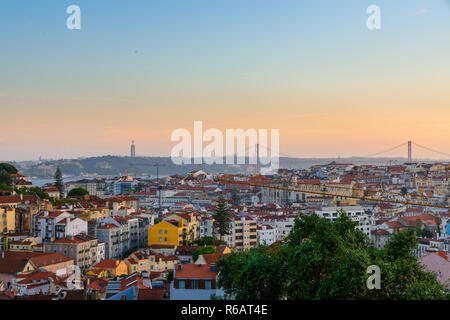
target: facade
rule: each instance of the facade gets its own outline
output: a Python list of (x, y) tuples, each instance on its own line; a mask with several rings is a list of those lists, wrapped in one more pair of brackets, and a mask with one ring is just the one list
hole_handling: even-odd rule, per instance
[(159, 223), (148, 228), (148, 246), (157, 245), (171, 245), (175, 246), (182, 245), (187, 243), (188, 235), (188, 226), (184, 226), (183, 219), (177, 220), (164, 220)]
[(90, 235), (99, 239), (99, 241), (105, 243), (105, 257), (108, 259), (124, 258), (126, 253), (131, 250), (136, 250), (139, 246), (139, 219), (136, 218), (115, 216), (111, 218), (102, 219), (97, 223), (92, 225), (89, 229)]
[(71, 214), (65, 211), (56, 211), (52, 212), (44, 211), (34, 216), (34, 225), (33, 232), (34, 236), (39, 237), (45, 242), (51, 241), (55, 239), (63, 238), (67, 236), (74, 236), (79, 234), (88, 232), (87, 222), (81, 219), (75, 217)]
[(85, 234), (64, 238), (55, 240), (55, 241), (44, 243), (44, 252), (58, 252), (73, 259), (75, 264), (82, 270), (88, 269), (105, 258), (105, 247), (104, 243), (99, 243), (98, 239), (92, 237)]
[(209, 265), (187, 264), (176, 264), (174, 272), (174, 279), (171, 283), (170, 288), (170, 300), (210, 300), (212, 295), (221, 296), (223, 295), (223, 291), (216, 286), (218, 272), (214, 264)]
[(240, 251), (244, 251), (257, 246), (257, 221), (249, 216), (236, 216), (232, 218), (230, 225), (230, 234), (223, 236), (223, 240), (231, 247), (235, 249)]
[(0, 233), (7, 233), (15, 230), (15, 208), (10, 206), (0, 206)]
[(258, 244), (261, 245), (270, 245), (276, 242), (276, 231), (272, 226), (268, 225), (262, 225), (257, 227), (257, 234)]
[(319, 217), (322, 217), (332, 222), (333, 222), (337, 219), (339, 215), (338, 210), (344, 210), (346, 214), (350, 217), (353, 222), (357, 223), (356, 228), (360, 230), (368, 236), (370, 237), (371, 226), (373, 226), (374, 222), (372, 218), (367, 214), (365, 212), (363, 208), (359, 206), (348, 206), (344, 207), (323, 207), (322, 209), (315, 212)]
[(125, 262), (121, 260), (117, 259), (105, 259), (97, 263), (92, 267), (92, 271), (95, 273), (99, 273), (106, 272), (110, 277), (114, 277), (124, 275), (128, 275), (128, 268)]

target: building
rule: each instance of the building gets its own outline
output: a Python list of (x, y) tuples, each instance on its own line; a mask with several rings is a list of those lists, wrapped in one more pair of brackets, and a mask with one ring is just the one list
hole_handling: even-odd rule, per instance
[(170, 300), (210, 300), (212, 295), (222, 296), (224, 292), (216, 287), (218, 272), (215, 264), (206, 265), (196, 264), (176, 264), (174, 272), (174, 279), (171, 283), (170, 288)]
[(75, 272), (74, 260), (59, 253), (22, 252), (12, 252), (8, 251), (6, 252), (2, 252), (0, 256), (0, 282), (3, 282), (9, 288), (16, 280), (19, 275), (28, 274), (39, 270), (50, 272), (59, 277), (66, 277), (71, 275)]
[(231, 219), (230, 228), (230, 234), (223, 236), (223, 240), (231, 247), (239, 251), (244, 251), (257, 246), (257, 221), (249, 216), (236, 216)]
[(44, 211), (34, 216), (34, 221), (33, 234), (37, 237), (42, 238), (44, 242), (52, 241), (53, 240), (88, 232), (87, 222), (81, 219), (75, 217), (71, 214), (65, 211), (54, 211), (52, 212)]
[(435, 252), (429, 252), (425, 255), (419, 259), (420, 263), (425, 266), (428, 271), (434, 272), (437, 274), (437, 278), (440, 283), (447, 286), (450, 290), (450, 253), (443, 251), (437, 251)]
[(44, 252), (58, 252), (73, 259), (75, 264), (82, 270), (88, 269), (105, 258), (105, 247), (104, 243), (99, 242), (98, 239), (85, 234), (75, 236), (71, 236), (44, 243)]
[(7, 233), (15, 230), (15, 208), (7, 205), (5, 206), (1, 205), (3, 206), (0, 206), (0, 233)]
[(187, 244), (188, 234), (188, 226), (184, 225), (183, 219), (177, 220), (165, 220), (148, 228), (148, 246), (156, 245), (157, 244), (178, 246)]
[(125, 217), (115, 216), (99, 220), (98, 223), (94, 223), (89, 229), (89, 235), (97, 238), (105, 244), (105, 257), (108, 259), (124, 258), (128, 251), (137, 249), (139, 245), (139, 219), (130, 217)]
[(257, 234), (258, 244), (261, 245), (270, 245), (277, 241), (276, 238), (276, 231), (272, 226), (264, 224), (265, 225), (258, 226), (257, 229)]
[(97, 274), (105, 272), (107, 273), (109, 277), (114, 277), (124, 275), (128, 275), (128, 268), (125, 262), (121, 260), (117, 259), (105, 259), (97, 263), (92, 267), (92, 271), (96, 274)]
[(352, 221), (356, 223), (356, 228), (360, 230), (368, 236), (370, 237), (371, 226), (373, 226), (374, 222), (371, 216), (366, 213), (362, 207), (358, 206), (346, 206), (344, 207), (323, 207), (319, 210), (315, 211), (318, 216), (326, 219), (331, 222), (334, 222), (339, 216), (339, 210), (343, 210), (351, 219)]

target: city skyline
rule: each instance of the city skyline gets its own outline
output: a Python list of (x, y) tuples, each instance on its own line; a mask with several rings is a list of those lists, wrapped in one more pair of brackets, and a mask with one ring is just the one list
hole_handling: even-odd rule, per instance
[[(133, 6), (121, 3), (78, 1), (82, 19), (81, 30), (69, 30), (64, 26), (68, 15), (65, 11), (72, 1), (28, 3), (22, 0), (0, 5), (0, 20), (9, 27), (0, 29), (2, 72), (0, 76), (0, 110), (4, 119), (0, 141), (1, 159), (9, 161), (87, 157), (112, 154), (128, 155), (131, 140), (136, 140), (137, 156), (169, 156), (171, 147), (170, 134), (178, 128), (192, 129), (193, 120), (203, 120), (206, 128), (231, 129), (280, 129), (280, 153), (303, 158), (345, 157), (369, 155), (410, 140), (447, 153), (450, 130), (449, 60), (450, 10), (449, 2), (444, 0), (381, 1), (353, 1), (301, 3), (297, 1), (206, 2), (202, 1), (136, 1)], [(381, 7), (382, 30), (368, 30), (366, 8), (373, 3)], [(417, 158), (449, 159), (417, 148), (414, 153)], [(407, 148), (387, 156), (406, 158)]]

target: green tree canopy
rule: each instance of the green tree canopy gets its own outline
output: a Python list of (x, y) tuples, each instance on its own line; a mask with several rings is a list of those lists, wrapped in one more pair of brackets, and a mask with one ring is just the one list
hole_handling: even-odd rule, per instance
[[(292, 299), (296, 300), (351, 299), (445, 299), (449, 293), (437, 280), (435, 274), (424, 271), (413, 252), (417, 244), (414, 229), (396, 232), (383, 250), (370, 245), (369, 238), (359, 230), (347, 215), (341, 211), (335, 222), (331, 222), (314, 214), (309, 216), (301, 215), (301, 219), (296, 219), (294, 226), (284, 244), (267, 247), (258, 247), (245, 252), (232, 253), (219, 260), (219, 276), (218, 285), (223, 288), (226, 296), (238, 299)], [(367, 288), (367, 280), (371, 274), (367, 274), (367, 268), (372, 265), (380, 266), (381, 273), (381, 289), (371, 289)]]
[(213, 238), (215, 237), (205, 236), (207, 237), (200, 238), (193, 241), (193, 243), (202, 246), (216, 246), (224, 244), (224, 242), (220, 240)]
[(43, 199), (50, 199), (49, 195), (40, 188), (39, 187), (35, 187), (27, 188), (23, 187), (19, 189), (15, 189), (18, 194), (31, 195), (35, 194), (36, 195), (40, 198)]
[(55, 173), (55, 186), (58, 190), (60, 194), (61, 198), (63, 196), (64, 190), (64, 184), (63, 180), (62, 173), (59, 166), (58, 166)]
[(82, 188), (75, 188), (71, 190), (70, 190), (68, 194), (68, 197), (78, 197), (86, 195), (89, 195), (89, 192), (86, 190)]
[(210, 246), (206, 246), (204, 247), (200, 247), (194, 251), (192, 256), (194, 262), (198, 259), (199, 255), (204, 254), (214, 254), (219, 253), (217, 249), (214, 247)]
[(13, 179), (9, 173), (5, 170), (0, 170), (0, 184), (3, 185), (10, 187), (11, 187), (13, 183)]
[(229, 210), (228, 205), (224, 198), (221, 196), (218, 201), (216, 205), (215, 211), (213, 215), (215, 222), (214, 221), (214, 226), (216, 230), (219, 235), (219, 240), (223, 240), (222, 239), (223, 236), (229, 234), (230, 221)]
[(18, 171), (13, 165), (6, 163), (0, 163), (0, 171), (4, 170), (5, 171), (11, 175), (19, 173), (18, 172)]

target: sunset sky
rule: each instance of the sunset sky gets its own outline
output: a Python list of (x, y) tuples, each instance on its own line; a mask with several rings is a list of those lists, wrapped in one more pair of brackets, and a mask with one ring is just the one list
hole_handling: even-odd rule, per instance
[[(192, 129), (194, 120), (202, 120), (205, 128), (280, 129), (280, 152), (299, 157), (365, 156), (410, 140), (450, 154), (450, 1), (444, 0), (313, 0), (136, 0), (128, 1), (78, 0), (0, 1), (0, 160), (35, 160), (39, 158), (72, 158), (103, 155), (128, 155), (131, 140), (136, 140), (137, 156), (168, 156), (175, 143), (170, 141), (171, 132), (178, 128)], [(366, 8), (372, 4), (381, 6), (382, 30), (371, 31), (366, 28)], [(66, 9), (71, 3), (81, 7), (81, 30), (68, 30)], [(430, 152), (414, 149), (414, 156), (444, 158)], [(406, 156), (406, 148), (386, 155)]]

